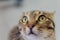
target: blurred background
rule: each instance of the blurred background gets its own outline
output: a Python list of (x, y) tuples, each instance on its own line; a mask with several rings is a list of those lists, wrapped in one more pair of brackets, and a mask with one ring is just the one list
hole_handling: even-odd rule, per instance
[(55, 14), (54, 19), (56, 26), (55, 28), (56, 32), (56, 40), (60, 40), (60, 0), (0, 0), (0, 40), (8, 40), (8, 36), (9, 32), (12, 28), (13, 27), (18, 24), (19, 19), (22, 14), (22, 12), (25, 12), (33, 10), (40, 10), (52, 12), (56, 11)]

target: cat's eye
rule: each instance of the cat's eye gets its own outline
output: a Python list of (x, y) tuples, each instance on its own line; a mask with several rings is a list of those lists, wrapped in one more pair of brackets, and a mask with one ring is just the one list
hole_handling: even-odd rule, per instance
[(45, 21), (46, 17), (43, 15), (42, 15), (37, 19), (40, 21)]
[(26, 23), (28, 20), (26, 16), (24, 16), (22, 20), (23, 23)]

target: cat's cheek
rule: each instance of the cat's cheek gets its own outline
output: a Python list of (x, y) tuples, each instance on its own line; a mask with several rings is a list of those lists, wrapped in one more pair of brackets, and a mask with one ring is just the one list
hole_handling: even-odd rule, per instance
[(38, 32), (37, 28), (33, 28), (33, 30), (32, 30), (34, 33), (38, 35), (39, 34), (39, 30)]
[(25, 29), (25, 33), (28, 35), (30, 32), (30, 30), (27, 26)]

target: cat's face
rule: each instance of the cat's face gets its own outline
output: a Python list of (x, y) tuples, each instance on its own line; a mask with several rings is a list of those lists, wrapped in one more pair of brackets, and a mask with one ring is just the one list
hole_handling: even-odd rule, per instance
[(40, 36), (38, 35), (42, 36), (45, 35), (43, 36), (47, 36), (53, 33), (54, 33), (54, 26), (53, 17), (53, 13), (51, 13), (40, 11), (30, 11), (32, 12), (28, 12), (24, 13), (24, 14), (20, 20), (19, 21), (19, 25), (20, 25), (22, 29), (21, 29), (24, 34), (27, 35), (31, 35)]

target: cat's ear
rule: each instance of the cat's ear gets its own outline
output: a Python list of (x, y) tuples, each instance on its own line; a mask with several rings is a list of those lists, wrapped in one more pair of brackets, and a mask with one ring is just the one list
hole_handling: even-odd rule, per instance
[(50, 18), (53, 19), (54, 19), (54, 13), (50, 13)]
[(46, 12), (46, 16), (50, 18), (52, 21), (54, 19), (55, 11), (53, 12)]
[(54, 19), (55, 11), (50, 13), (50, 18), (53, 19)]

